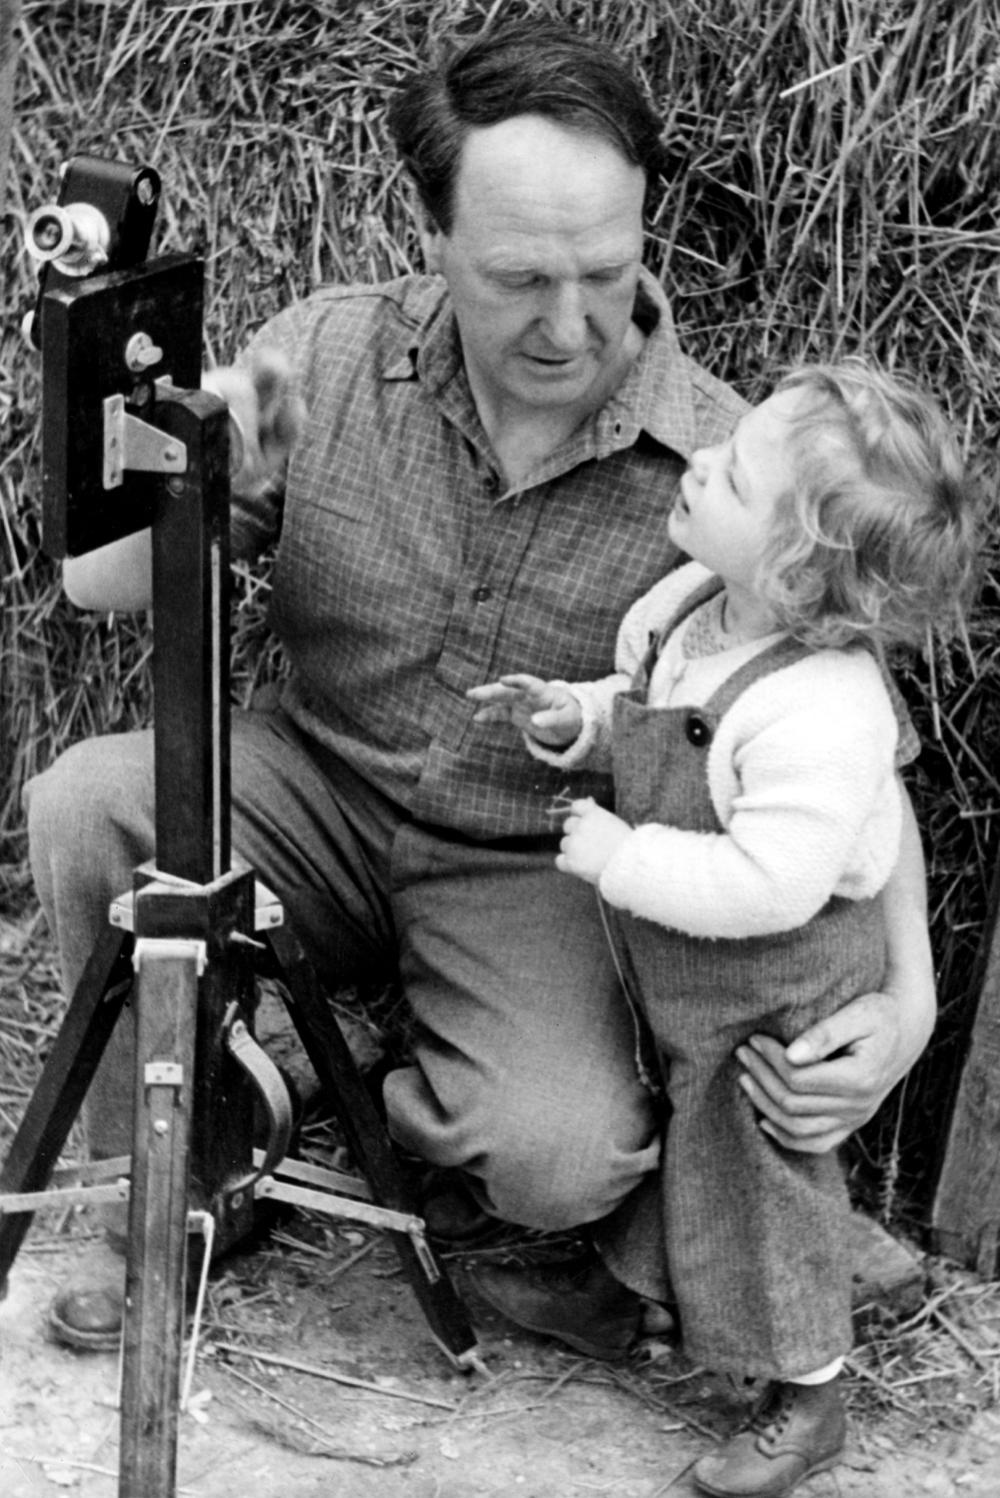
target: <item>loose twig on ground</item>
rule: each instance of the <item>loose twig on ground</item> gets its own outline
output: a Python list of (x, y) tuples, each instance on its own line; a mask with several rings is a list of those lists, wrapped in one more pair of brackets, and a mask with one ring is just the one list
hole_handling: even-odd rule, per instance
[(431, 1396), (385, 1386), (369, 1381), (358, 1379), (321, 1366), (265, 1352), (254, 1348), (231, 1343), (217, 1343), (213, 1345), (218, 1352), (245, 1357), (266, 1364), (285, 1368), (385, 1397), (412, 1401), (455, 1412), (458, 1407), (450, 1402)]

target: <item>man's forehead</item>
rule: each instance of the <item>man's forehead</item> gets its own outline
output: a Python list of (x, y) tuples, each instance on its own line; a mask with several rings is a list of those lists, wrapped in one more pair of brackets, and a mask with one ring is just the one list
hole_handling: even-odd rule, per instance
[(641, 257), (643, 241), (641, 221), (611, 217), (604, 220), (593, 218), (574, 223), (555, 220), (554, 216), (532, 222), (530, 217), (517, 219), (500, 211), (477, 220), (480, 231), (473, 253), (477, 260), (499, 265), (509, 262), (515, 265), (565, 255), (590, 265), (618, 265)]
[(606, 240), (611, 260), (628, 258), (641, 248), (645, 175), (601, 136), (564, 128), (534, 116), (524, 116), (470, 132), (463, 147), (456, 183), (453, 230), (495, 246), (530, 248), (533, 241), (556, 240), (597, 245)]
[(541, 116), (528, 114), (513, 117), (489, 126), (471, 127), (466, 134), (459, 156), (455, 185), (457, 197), (503, 189), (510, 190), (522, 183), (529, 187), (536, 182), (545, 182), (555, 192), (570, 179), (576, 183), (618, 184), (621, 193), (642, 194), (645, 188), (645, 172), (626, 158), (614, 143), (596, 132), (568, 126)]

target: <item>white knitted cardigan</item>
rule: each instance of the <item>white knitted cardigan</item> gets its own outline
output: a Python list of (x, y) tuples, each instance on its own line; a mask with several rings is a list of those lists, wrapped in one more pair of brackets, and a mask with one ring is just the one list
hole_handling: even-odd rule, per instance
[[(733, 938), (779, 932), (807, 922), (833, 894), (856, 899), (876, 895), (888, 878), (898, 857), (902, 805), (893, 769), (898, 725), (879, 669), (868, 653), (824, 650), (768, 675), (744, 691), (721, 720), (707, 755), (708, 790), (723, 832), (698, 833), (653, 823), (635, 827), (603, 871), (598, 887), (610, 905), (696, 936)], [(665, 578), (632, 606), (619, 631), (614, 675), (594, 683), (570, 684), (584, 712), (582, 733), (567, 750), (557, 753), (525, 739), (534, 756), (568, 769), (581, 766), (609, 768), (613, 697), (628, 688), (653, 631), (661, 631), (683, 600), (710, 575), (700, 564), (689, 563)], [(723, 680), (778, 636), (688, 659), (680, 644), (689, 620), (666, 641), (653, 674), (648, 702), (655, 707), (703, 706)]]

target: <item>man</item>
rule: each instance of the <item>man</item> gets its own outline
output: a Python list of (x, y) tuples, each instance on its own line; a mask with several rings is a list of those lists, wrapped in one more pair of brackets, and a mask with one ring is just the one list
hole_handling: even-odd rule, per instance
[[(658, 1164), (657, 1120), (635, 1064), (635, 1037), (589, 889), (557, 873), (550, 803), (563, 785), (509, 741), (474, 725), (466, 688), (512, 668), (585, 679), (608, 669), (619, 618), (672, 560), (665, 522), (687, 453), (728, 433), (744, 403), (680, 352), (661, 290), (641, 267), (643, 201), (657, 166), (659, 125), (633, 79), (606, 51), (552, 22), (524, 22), (490, 30), (437, 70), (413, 79), (393, 105), (389, 124), (419, 193), (428, 277), (322, 291), (265, 326), (241, 368), (214, 376), (245, 429), (251, 466), (235, 487), (233, 546), (247, 556), (278, 539), (271, 618), (293, 668), (279, 704), (234, 716), (233, 845), (273, 891), (331, 983), (395, 972), (416, 1017), (413, 1063), (388, 1075), (384, 1091), (391, 1131), (401, 1145), (454, 1176), (470, 1209), (540, 1229), (604, 1223)], [(924, 1047), (934, 1015), (918, 838), (912, 827), (887, 897), (892, 952), (885, 993), (864, 995), (786, 1051), (765, 1037), (741, 1055), (748, 1094), (777, 1139), (793, 1149), (829, 1149), (867, 1118)], [(34, 876), (72, 988), (114, 896), (153, 850), (150, 736), (131, 733), (77, 745), (29, 788)], [(637, 1300), (595, 1263), (572, 1285), (570, 1308), (537, 1285), (522, 1321), (580, 1341), (595, 1353), (618, 1351), (638, 1325)], [(66, 563), (66, 591), (82, 607), (145, 607), (149, 596), (148, 536)], [(89, 1102), (91, 1149), (104, 1156), (122, 1148), (122, 1045), (116, 1041)], [(582, 777), (573, 792), (608, 798), (607, 783)], [(615, 1262), (621, 1280), (642, 1291), (641, 1253), (634, 1272)]]

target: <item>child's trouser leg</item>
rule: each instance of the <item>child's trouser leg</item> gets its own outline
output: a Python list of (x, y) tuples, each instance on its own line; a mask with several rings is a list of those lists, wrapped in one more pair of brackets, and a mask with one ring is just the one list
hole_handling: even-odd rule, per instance
[(849, 1264), (845, 1255), (843, 1226), (846, 1202), (839, 1164), (833, 1155), (803, 1155), (784, 1150), (761, 1130), (752, 1107), (735, 1080), (736, 1063), (726, 1054), (715, 1063), (676, 1057), (671, 1063), (670, 1092), (673, 1110), (667, 1132), (663, 1190), (666, 1254), (686, 1352), (714, 1369), (749, 1377), (789, 1378), (821, 1368), (850, 1347)]
[[(880, 902), (834, 901), (807, 927), (775, 937), (743, 941), (697, 941), (645, 922), (623, 919), (619, 924), (631, 977), (643, 1002), (663, 1064), (666, 1089), (664, 1161), (659, 1193), (662, 1215), (660, 1282), (677, 1305), (684, 1346), (691, 1356), (716, 1370), (786, 1380), (821, 1368), (850, 1347), (850, 1268), (844, 1249), (847, 1199), (836, 1157), (785, 1150), (766, 1134), (741, 1086), (734, 1050), (757, 1030), (786, 1042), (857, 994), (879, 987), (884, 969), (884, 935)], [(650, 1253), (651, 1192), (648, 1185), (598, 1239), (612, 1270), (634, 1289), (655, 1294), (655, 1256)]]

